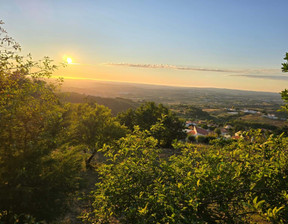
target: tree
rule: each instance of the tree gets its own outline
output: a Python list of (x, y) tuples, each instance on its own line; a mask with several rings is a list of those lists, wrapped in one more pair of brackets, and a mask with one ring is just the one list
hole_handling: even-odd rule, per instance
[(165, 107), (161, 104), (157, 105), (153, 102), (148, 102), (142, 105), (136, 109), (135, 114), (135, 124), (139, 126), (141, 130), (150, 130), (151, 126), (155, 124), (162, 115), (167, 115), (168, 113), (168, 108)]
[[(56, 85), (51, 82), (46, 81), (57, 67), (48, 57), (38, 62), (33, 61), (30, 55), (26, 57), (19, 54), (20, 46), (12, 38), (7, 36), (6, 32), (1, 26), (0, 31), (1, 36), (0, 47), (0, 147), (0, 211), (6, 211), (7, 217), (22, 213), (32, 215), (41, 220), (44, 219), (51, 220), (62, 212), (67, 199), (71, 193), (78, 189), (79, 179), (79, 175), (82, 169), (82, 165), (83, 157), (78, 151), (70, 147), (60, 145), (57, 140), (59, 137), (59, 132), (62, 128), (62, 115), (65, 110), (55, 93)], [(4, 24), (1, 20), (0, 24)]]
[(134, 110), (130, 108), (127, 111), (120, 113), (117, 115), (117, 120), (122, 124), (126, 126), (129, 130), (133, 130), (135, 125), (137, 124), (135, 124), (136, 120), (136, 117), (135, 110)]
[[(83, 216), (83, 221), (90, 223), (110, 223), (113, 219), (113, 217), (124, 223), (137, 223), (141, 220), (147, 223), (152, 223), (153, 217), (146, 219), (151, 214), (146, 211), (149, 201), (148, 197), (153, 194), (153, 183), (158, 176), (160, 171), (159, 166), (159, 150), (156, 149), (157, 141), (153, 137), (149, 137), (149, 133), (146, 131), (140, 131), (138, 126), (133, 133), (119, 140), (117, 146), (107, 148), (105, 156), (108, 158), (108, 164), (100, 167), (99, 171), (101, 182), (97, 183), (94, 193), (91, 194), (93, 202), (91, 212), (86, 212)], [(160, 209), (158, 216), (161, 216)]]
[(162, 147), (171, 147), (173, 140), (178, 139), (185, 139), (186, 135), (182, 130), (183, 130), (183, 123), (177, 118), (175, 114), (174, 114), (170, 111), (169, 110), (167, 114), (162, 114), (162, 115), (155, 124), (151, 126), (150, 130), (151, 134), (154, 138), (158, 140), (158, 145)]
[(217, 137), (220, 137), (221, 133), (221, 132), (220, 128), (215, 128), (214, 131), (216, 133)]
[(282, 63), (282, 71), (284, 72), (288, 72), (288, 53), (287, 51), (285, 58), (284, 56), (284, 60), (286, 60), (286, 62), (284, 63)]
[(72, 117), (72, 122), (70, 130), (71, 134), (69, 141), (72, 145), (77, 146), (81, 145), (85, 152), (90, 154), (89, 155), (86, 161), (86, 166), (91, 167), (91, 162), (98, 150), (102, 148), (104, 144), (112, 144), (114, 140), (118, 139), (126, 134), (126, 130), (124, 126), (120, 125), (120, 123), (112, 116), (111, 111), (107, 107), (93, 103), (89, 104), (79, 104), (76, 108)]
[[(287, 51), (285, 58), (284, 56), (284, 60), (286, 60), (286, 62), (282, 63), (282, 72), (288, 72), (288, 53)], [(281, 92), (281, 96), (284, 101), (284, 102), (288, 103), (288, 90), (286, 89)], [(286, 111), (288, 111), (288, 106), (287, 104), (283, 106), (282, 109)]]
[(162, 147), (171, 147), (171, 144), (174, 139), (182, 139), (186, 136), (183, 132), (184, 126), (184, 122), (180, 121), (179, 118), (166, 107), (161, 104), (157, 105), (153, 102), (148, 102), (143, 104), (134, 111), (131, 109), (124, 113), (119, 114), (117, 118), (120, 122), (128, 127), (132, 131), (134, 130), (134, 126), (137, 125), (142, 131), (146, 130), (150, 131), (151, 135), (158, 140), (158, 145)]

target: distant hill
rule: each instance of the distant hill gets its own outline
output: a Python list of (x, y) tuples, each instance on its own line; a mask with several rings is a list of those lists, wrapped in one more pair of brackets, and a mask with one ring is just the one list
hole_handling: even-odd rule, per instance
[(63, 101), (71, 103), (85, 103), (94, 102), (100, 105), (103, 105), (111, 109), (113, 115), (117, 115), (117, 113), (125, 111), (130, 108), (134, 109), (138, 107), (139, 105), (140, 104), (129, 99), (119, 98), (121, 97), (113, 98), (106, 98), (88, 95), (76, 93), (74, 92), (64, 92), (62, 97)]
[(272, 106), (279, 109), (283, 102), (279, 93), (264, 92), (248, 91), (228, 89), (208, 88), (184, 87), (174, 87), (168, 86), (128, 83), (87, 80), (78, 80), (66, 79), (62, 87), (63, 91), (75, 92), (90, 95), (113, 98), (118, 97), (129, 99), (137, 102), (146, 101), (153, 101), (157, 103), (162, 103), (167, 105), (172, 104), (187, 104), (202, 108), (219, 108), (235, 106), (233, 107), (261, 108), (270, 107)]

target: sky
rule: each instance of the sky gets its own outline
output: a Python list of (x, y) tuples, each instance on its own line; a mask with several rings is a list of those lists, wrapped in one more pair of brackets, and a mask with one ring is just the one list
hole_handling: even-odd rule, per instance
[(31, 53), (35, 60), (48, 56), (58, 63), (69, 57), (73, 60), (72, 64), (58, 70), (55, 75), (61, 76), (65, 79), (84, 79), (156, 84), (164, 85), (223, 88), (275, 92), (279, 92), (288, 87), (288, 73), (281, 73), (281, 64), (288, 49), (288, 31), (287, 26), (288, 16), (287, 12), (288, 4), (287, 0), (176, 0), (75, 0), (0, 0), (0, 19), (5, 22), (4, 27), (10, 35), (21, 44), (23, 54)]

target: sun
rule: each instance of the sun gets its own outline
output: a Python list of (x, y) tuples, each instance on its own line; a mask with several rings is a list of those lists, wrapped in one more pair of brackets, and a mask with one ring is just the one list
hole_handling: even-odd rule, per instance
[(68, 57), (66, 60), (68, 64), (72, 64), (72, 59)]

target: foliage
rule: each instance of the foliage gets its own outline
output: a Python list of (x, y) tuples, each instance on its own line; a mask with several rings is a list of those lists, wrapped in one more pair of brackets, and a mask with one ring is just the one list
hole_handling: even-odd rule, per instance
[(69, 195), (78, 189), (79, 173), (82, 169), (82, 155), (76, 150), (58, 144), (59, 133), (62, 128), (62, 116), (65, 110), (59, 101), (55, 93), (56, 86), (51, 82), (46, 81), (57, 67), (52, 62), (49, 58), (44, 58), (44, 60), (39, 62), (33, 61), (30, 55), (26, 57), (19, 55), (20, 46), (11, 38), (6, 36), (6, 31), (1, 28), (0, 63), (0, 169), (0, 211), (6, 211), (10, 214), (30, 214), (40, 220), (45, 219), (49, 220), (61, 213), (67, 199)]
[(184, 104), (181, 104), (177, 105), (172, 105), (171, 108), (176, 110), (178, 111), (177, 115), (183, 117), (187, 118), (188, 119), (195, 119), (208, 120), (213, 119), (208, 113), (197, 107), (190, 105)]
[(199, 150), (185, 144), (180, 155), (171, 156), (168, 161), (159, 157), (159, 151), (154, 149), (156, 144), (155, 140), (144, 133), (136, 131), (133, 135), (128, 136), (120, 141), (117, 149), (109, 149), (106, 154), (109, 159), (110, 163), (100, 168), (101, 180), (92, 194), (93, 208), (82, 217), (87, 223), (106, 223), (117, 220), (123, 223), (253, 223), (257, 222), (288, 223), (288, 184), (287, 180), (288, 176), (288, 139), (281, 136), (270, 136), (266, 141), (261, 132), (254, 132), (246, 133), (245, 138), (238, 142), (230, 142), (223, 146), (214, 146)]
[(183, 124), (175, 115), (175, 114), (169, 112), (167, 115), (162, 114), (162, 115), (155, 124), (151, 126), (150, 131), (151, 131), (151, 135), (158, 140), (158, 145), (159, 145), (163, 147), (171, 147), (172, 142), (176, 139), (177, 140), (186, 138), (186, 134), (182, 132), (183, 128)]
[[(281, 96), (285, 103), (286, 103), (282, 108), (283, 110), (288, 111), (288, 104), (287, 106), (288, 98), (288, 90), (286, 89), (281, 92)], [(287, 61), (284, 63), (282, 63), (282, 72), (288, 72), (288, 53), (287, 51), (285, 58), (283, 59)]]
[(197, 137), (196, 135), (196, 140), (198, 143), (202, 143), (207, 144), (209, 143), (209, 141), (206, 136), (198, 135)]
[(285, 55), (284, 60), (286, 60), (286, 62), (284, 63), (282, 63), (282, 71), (284, 72), (288, 72), (288, 52), (286, 52), (286, 57)]
[(214, 136), (205, 136), (199, 135), (197, 136), (196, 137), (196, 142), (205, 144), (209, 144), (211, 140), (212, 141), (216, 139), (216, 137)]
[(33, 216), (25, 214), (19, 214), (21, 215), (16, 214), (12, 214), (7, 211), (4, 211), (0, 212), (0, 224), (13, 223), (19, 223), (32, 224), (36, 224), (45, 223), (43, 222), (37, 222), (35, 218)]
[(161, 104), (157, 105), (153, 102), (147, 102), (139, 107), (135, 110), (130, 109), (125, 112), (118, 115), (118, 119), (122, 124), (126, 125), (129, 129), (133, 131), (135, 125), (139, 126), (141, 130), (149, 130), (152, 136), (158, 140), (158, 145), (162, 147), (171, 147), (172, 141), (175, 139), (181, 139), (185, 138), (185, 134), (183, 132), (184, 127), (184, 123), (173, 113), (169, 109), (165, 107)]
[(149, 137), (149, 133), (140, 131), (137, 127), (133, 134), (129, 135), (118, 142), (118, 147), (109, 149), (106, 153), (110, 163), (100, 168), (99, 173), (102, 175), (101, 182), (97, 184), (97, 188), (93, 194), (94, 200), (92, 213), (86, 213), (83, 217), (84, 220), (90, 223), (94, 222), (105, 223), (112, 220), (110, 219), (115, 216), (125, 223), (136, 223), (144, 217), (149, 221), (154, 219), (152, 216), (149, 220), (150, 213), (147, 214), (146, 209), (149, 202), (149, 197), (153, 192), (153, 182), (159, 175), (159, 162), (158, 151), (156, 148), (157, 142), (154, 138)]
[(196, 142), (196, 137), (192, 135), (189, 135), (188, 138), (188, 142), (189, 140), (192, 144), (192, 142)]
[(135, 110), (134, 110), (130, 108), (127, 111), (120, 113), (117, 115), (117, 118), (121, 124), (124, 124), (129, 130), (133, 130), (135, 125), (136, 125), (136, 117)]
[(215, 132), (218, 137), (221, 135), (221, 130), (219, 128), (215, 128), (214, 132)]
[(153, 102), (147, 102), (139, 107), (135, 112), (135, 124), (139, 126), (141, 130), (150, 130), (151, 126), (155, 124), (158, 120), (158, 119), (162, 117), (162, 115), (167, 115), (169, 114), (169, 110), (161, 104), (158, 105), (158, 106)]
[(124, 126), (120, 125), (112, 115), (110, 110), (104, 106), (92, 103), (88, 104), (79, 104), (72, 112), (71, 125), (69, 131), (71, 135), (69, 139), (69, 144), (82, 147), (86, 153), (89, 153), (89, 157), (86, 161), (86, 164), (89, 168), (90, 163), (94, 156), (100, 148), (102, 148), (104, 144), (112, 144), (113, 141), (118, 139), (126, 134), (126, 130)]
[(276, 126), (264, 123), (260, 123), (251, 121), (233, 120), (235, 121), (231, 121), (231, 123), (234, 128), (234, 130), (235, 132), (241, 130), (258, 129), (263, 128), (261, 129), (266, 129), (274, 131), (278, 130)]

